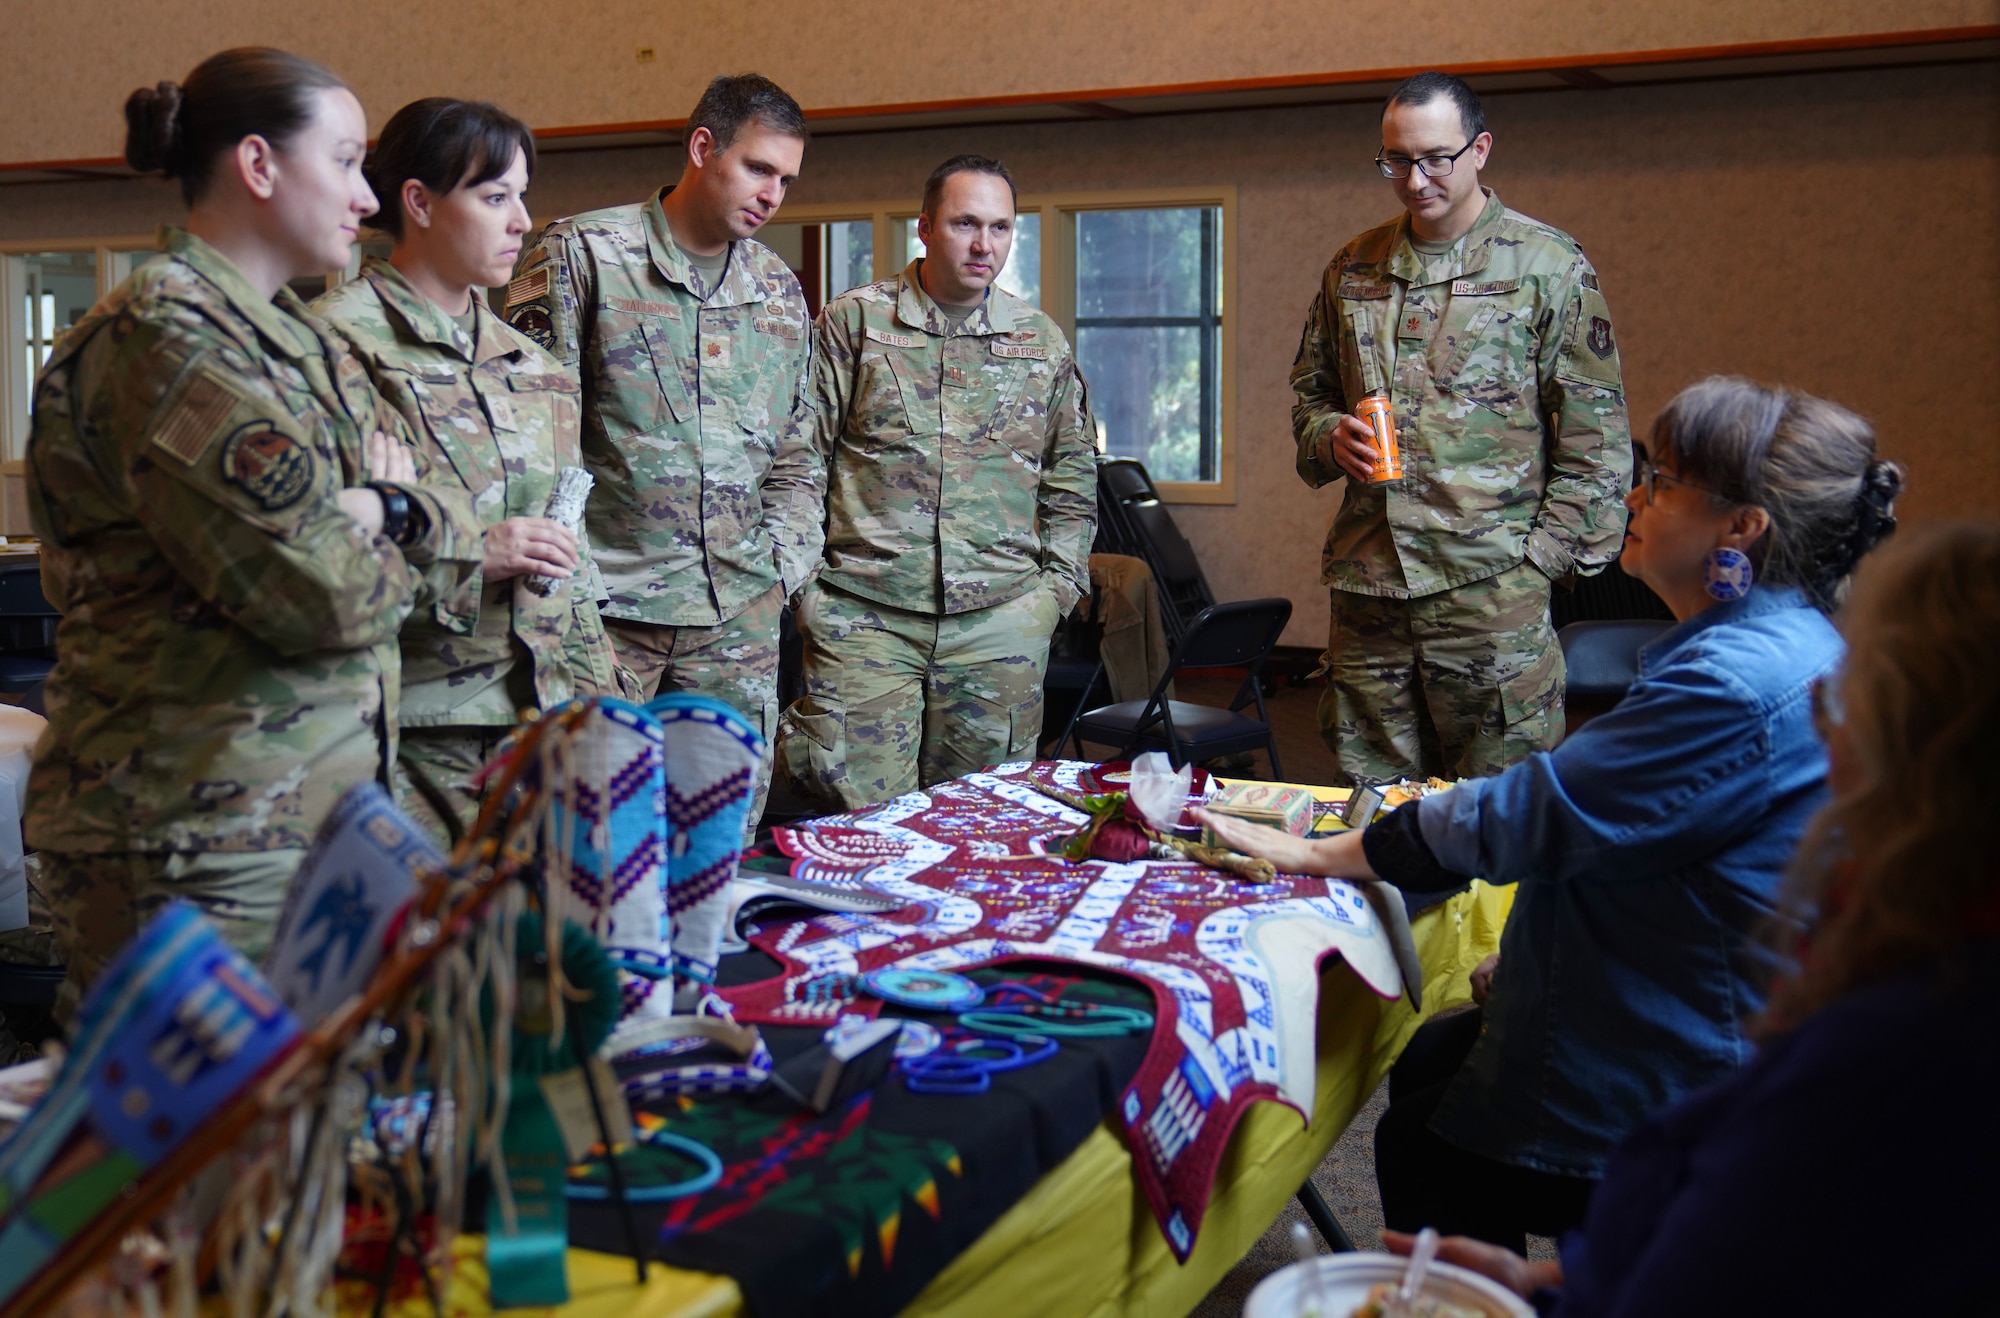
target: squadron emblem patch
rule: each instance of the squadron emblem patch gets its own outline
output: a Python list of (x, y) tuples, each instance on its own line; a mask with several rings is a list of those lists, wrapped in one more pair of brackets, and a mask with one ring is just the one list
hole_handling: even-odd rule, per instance
[(555, 336), (552, 319), (547, 309), (537, 304), (527, 304), (513, 311), (508, 318), (508, 324), (545, 350), (553, 350), (555, 346)]
[(1608, 320), (1602, 317), (1592, 317), (1590, 329), (1587, 338), (1587, 345), (1600, 360), (1606, 360), (1611, 356), (1614, 349), (1611, 326)]
[(266, 511), (279, 511), (295, 505), (313, 487), (314, 461), (312, 454), (289, 436), (271, 428), (268, 422), (255, 421), (241, 426), (225, 440), (221, 455), (221, 471), (226, 480), (249, 495)]

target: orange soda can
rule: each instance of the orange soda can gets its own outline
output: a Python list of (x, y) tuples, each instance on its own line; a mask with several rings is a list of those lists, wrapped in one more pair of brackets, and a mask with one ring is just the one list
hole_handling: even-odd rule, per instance
[(1355, 413), (1370, 425), (1374, 433), (1374, 443), (1378, 456), (1371, 473), (1371, 483), (1384, 483), (1398, 481), (1404, 478), (1393, 411), (1390, 401), (1384, 394), (1374, 394), (1361, 399)]

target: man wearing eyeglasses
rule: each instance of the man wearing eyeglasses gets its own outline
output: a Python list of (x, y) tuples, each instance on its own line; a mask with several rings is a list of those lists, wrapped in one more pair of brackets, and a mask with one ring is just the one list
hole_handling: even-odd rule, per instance
[[(1327, 267), (1292, 370), (1297, 471), (1314, 488), (1347, 477), (1345, 496), (1324, 548), (1322, 581), (1331, 588), (1332, 614), (1320, 727), (1347, 782), (1488, 775), (1561, 737), (1564, 665), (1549, 620), (1550, 587), (1603, 569), (1620, 549), (1632, 451), (1615, 336), (1595, 270), (1569, 235), (1509, 209), (1478, 180), (1493, 145), (1476, 95), (1457, 77), (1432, 71), (1407, 79), (1385, 104), (1378, 166), (1406, 213), (1350, 241)], [(1366, 396), (1386, 396), (1398, 430), (1403, 478), (1374, 483), (1374, 430), (1354, 413)]]

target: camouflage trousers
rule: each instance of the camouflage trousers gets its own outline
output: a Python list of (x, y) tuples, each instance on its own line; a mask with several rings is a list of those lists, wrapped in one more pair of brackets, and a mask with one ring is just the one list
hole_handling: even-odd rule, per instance
[(571, 671), (574, 693), (578, 698), (605, 695), (643, 703), (635, 677), (623, 665), (607, 631), (607, 625), (594, 604), (576, 606), (572, 624), (563, 644), (563, 655)]
[(168, 902), (180, 898), (197, 906), (231, 945), (255, 963), (266, 954), (292, 881), (307, 852), (302, 847), (255, 852), (159, 853), (41, 853), (41, 878), (49, 904), (55, 939), (67, 969), (54, 1014), (68, 1028), (86, 991), (141, 927)]
[(1318, 710), (1322, 737), (1335, 755), (1343, 784), (1436, 776), (1447, 778), (1490, 775), (1561, 740), (1564, 664), (1549, 617), (1550, 580), (1526, 562), (1492, 577), (1420, 598), (1403, 601), (1334, 590), (1326, 670), (1329, 681)]
[(641, 702), (677, 691), (714, 697), (738, 711), (764, 738), (767, 753), (758, 768), (745, 825), (746, 841), (756, 832), (769, 792), (773, 745), (778, 723), (777, 684), (780, 620), (785, 601), (782, 587), (774, 585), (736, 616), (712, 627), (664, 626), (614, 618), (605, 620), (621, 662), (639, 682)]
[(410, 771), (414, 768), (448, 805), (459, 833), (469, 829), (475, 820), (483, 796), (471, 785), (485, 764), (493, 758), (513, 728), (508, 726), (446, 726), (402, 727), (394, 776), (394, 799), (399, 808), (426, 828), (441, 845), (450, 848), (453, 830), (441, 817), (438, 804), (419, 788)]
[(805, 588), (798, 610), (808, 694), (784, 713), (779, 753), (792, 780), (806, 795), (852, 810), (1012, 759), (1033, 758), (1042, 718), (1043, 684), (1051, 635), (1059, 617), (1055, 595), (1040, 586), (1014, 599), (972, 612), (942, 616), (901, 610), (816, 582)]

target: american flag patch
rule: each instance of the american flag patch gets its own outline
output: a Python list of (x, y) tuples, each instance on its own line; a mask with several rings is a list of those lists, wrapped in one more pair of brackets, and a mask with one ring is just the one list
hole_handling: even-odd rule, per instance
[(510, 308), (545, 296), (549, 289), (549, 267), (542, 266), (511, 281), (506, 287), (506, 306)]
[(198, 461), (243, 401), (242, 396), (206, 370), (201, 368), (163, 425), (153, 435), (153, 443), (190, 467)]

